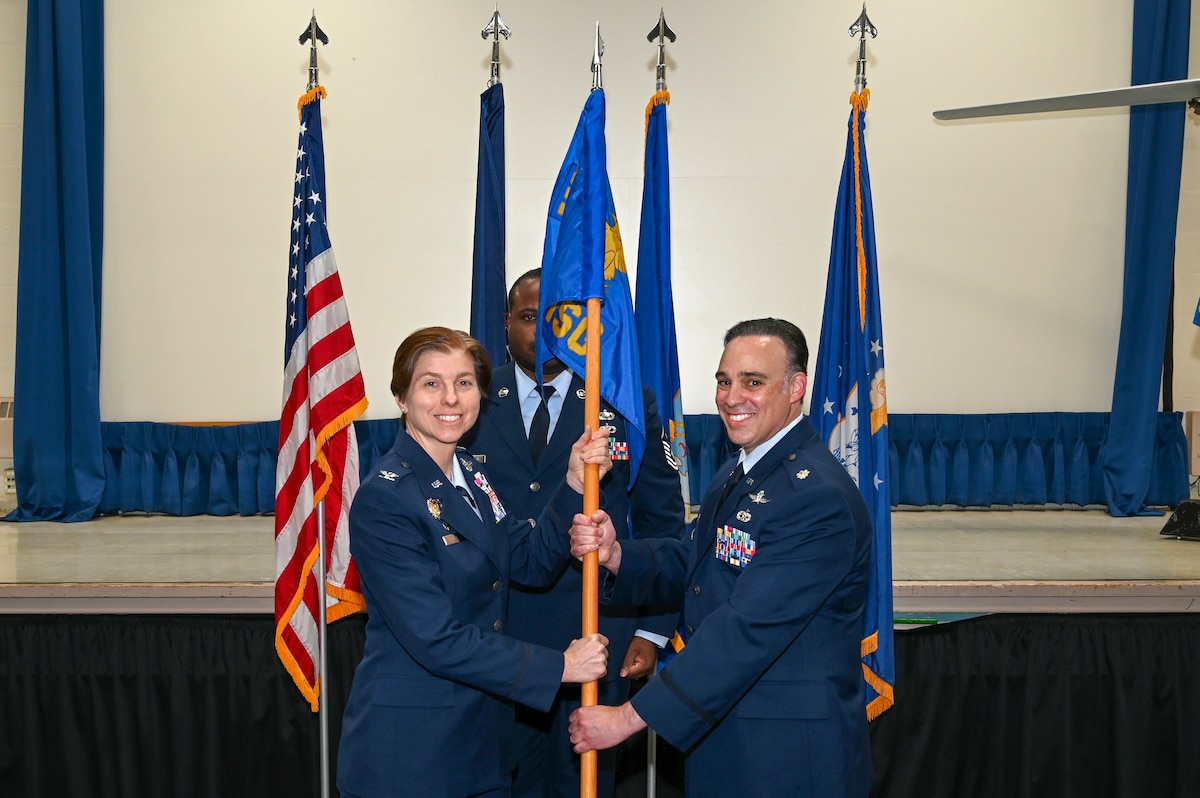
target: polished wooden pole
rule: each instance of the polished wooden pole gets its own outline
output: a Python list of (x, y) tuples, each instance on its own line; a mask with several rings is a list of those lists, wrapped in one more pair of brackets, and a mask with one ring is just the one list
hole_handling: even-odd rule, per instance
[[(592, 431), (599, 429), (600, 384), (601, 299), (589, 298), (587, 304), (586, 325), (585, 422)], [(598, 553), (592, 552), (584, 556), (582, 574), (582, 635), (596, 634), (599, 630), (599, 572)], [(583, 512), (589, 516), (600, 508), (599, 464), (586, 464), (584, 477)], [(597, 798), (597, 752), (593, 750), (581, 755), (580, 792), (581, 798)], [(595, 706), (598, 702), (598, 683), (594, 681), (581, 685), (581, 706)]]

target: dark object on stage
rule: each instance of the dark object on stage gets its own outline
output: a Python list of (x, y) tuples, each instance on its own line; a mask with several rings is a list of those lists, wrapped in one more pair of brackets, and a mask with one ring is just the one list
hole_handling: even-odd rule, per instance
[(1200, 500), (1189, 499), (1179, 503), (1170, 516), (1160, 534), (1172, 536), (1181, 539), (1200, 541)]

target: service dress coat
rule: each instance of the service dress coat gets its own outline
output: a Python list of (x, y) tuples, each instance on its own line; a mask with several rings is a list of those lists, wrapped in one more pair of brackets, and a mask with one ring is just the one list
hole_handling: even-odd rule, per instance
[(364, 655), (355, 673), (344, 716), (338, 756), (338, 787), (343, 793), (371, 798), (379, 796), (457, 798), (509, 786), (515, 762), (508, 745), (514, 725), (514, 701), (546, 710), (558, 690), (564, 666), (563, 652), (525, 643), (506, 634), (506, 603), (511, 578), (538, 585), (556, 575), (569, 555), (569, 522), (582, 506), (582, 497), (564, 485), (537, 520), (520, 519), (506, 509), (482, 468), (460, 448), (457, 456), (482, 517), (481, 521), (444, 473), (402, 427), (393, 448), (377, 462), (355, 496), (350, 514), (351, 551), (359, 570), (368, 613)]
[(691, 633), (685, 649), (632, 698), (633, 707), (658, 734), (685, 753), (686, 792), (689, 798), (804, 796), (865, 798), (871, 791), (872, 772), (860, 649), (873, 537), (868, 511), (856, 486), (804, 418), (758, 461), (719, 506), (715, 506), (738, 459), (728, 460), (706, 492), (693, 538), (681, 541), (635, 541), (625, 545), (618, 576), (605, 578), (606, 599), (638, 602), (684, 595), (682, 624)]

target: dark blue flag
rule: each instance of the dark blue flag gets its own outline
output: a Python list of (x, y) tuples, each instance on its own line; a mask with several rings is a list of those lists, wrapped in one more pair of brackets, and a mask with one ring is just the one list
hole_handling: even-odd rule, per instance
[(862, 649), (868, 718), (874, 718), (894, 704), (895, 673), (892, 600), (890, 487), (888, 469), (888, 432), (883, 339), (872, 205), (864, 133), (869, 91), (853, 95), (845, 157), (835, 212), (829, 269), (817, 362), (810, 401), (810, 415), (818, 433), (856, 481), (870, 511), (875, 530), (872, 571), (865, 614)]
[(539, 383), (542, 363), (554, 356), (579, 375), (586, 373), (586, 300), (601, 298), (601, 395), (626, 419), (630, 440), (614, 442), (614, 457), (631, 460), (631, 480), (637, 476), (645, 446), (645, 420), (632, 299), (606, 163), (605, 124), (605, 100), (603, 90), (595, 90), (589, 95), (554, 187), (549, 208), (543, 257), (537, 340)]
[(643, 384), (654, 391), (671, 454), (678, 466), (683, 499), (689, 522), (695, 514), (691, 503), (684, 421), (681, 400), (681, 384), (672, 288), (669, 169), (667, 126), (667, 106), (670, 100), (669, 91), (655, 93), (648, 105), (645, 137), (644, 178), (638, 252), (635, 313)]
[(504, 97), (502, 84), (497, 83), (482, 92), (480, 106), (480, 132), (478, 156), (474, 238), (470, 334), (483, 344), (496, 365), (506, 362), (506, 344), (505, 321), (507, 308), (505, 250), (505, 182)]

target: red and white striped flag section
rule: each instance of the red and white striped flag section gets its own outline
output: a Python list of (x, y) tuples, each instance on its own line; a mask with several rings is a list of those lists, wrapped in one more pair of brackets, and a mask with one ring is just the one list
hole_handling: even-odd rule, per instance
[[(349, 549), (348, 512), (359, 483), (358, 451), (353, 422), (367, 407), (364, 385), (342, 288), (326, 226), (325, 179), (320, 103), (326, 92), (320, 85), (299, 99), (301, 119), (293, 202), (283, 400), (276, 479), (275, 536), (276, 585), (275, 590), (276, 648), (282, 661), (315, 713), (319, 704), (319, 589), (324, 581), (327, 598), (326, 618), (329, 622), (366, 608), (359, 580)], [(317, 507), (323, 500), (327, 564), (324, 579), (320, 573)]]

